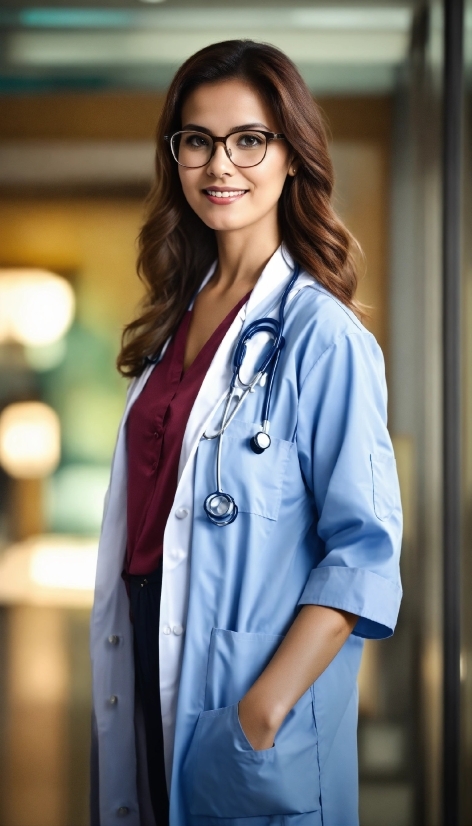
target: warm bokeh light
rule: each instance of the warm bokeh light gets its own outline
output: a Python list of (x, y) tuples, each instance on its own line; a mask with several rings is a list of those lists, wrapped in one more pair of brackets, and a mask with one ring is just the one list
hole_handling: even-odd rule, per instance
[(13, 340), (28, 346), (44, 346), (57, 341), (65, 334), (73, 319), (75, 307), (75, 297), (72, 287), (64, 278), (44, 270), (34, 269), (0, 269), (0, 340)]
[(60, 461), (60, 425), (58, 416), (52, 408), (40, 402), (23, 402), (10, 405), (4, 409), (0, 416), (0, 463), (8, 474), (16, 478), (38, 478), (46, 476), (54, 471)]
[(93, 541), (84, 541), (77, 545), (72, 541), (65, 538), (59, 543), (44, 539), (33, 552), (30, 565), (30, 575), (33, 582), (43, 587), (93, 591), (97, 559), (97, 543)]
[(56, 534), (42, 534), (14, 544), (5, 549), (0, 558), (0, 605), (6, 604), (33, 605), (91, 608), (98, 549), (98, 539)]

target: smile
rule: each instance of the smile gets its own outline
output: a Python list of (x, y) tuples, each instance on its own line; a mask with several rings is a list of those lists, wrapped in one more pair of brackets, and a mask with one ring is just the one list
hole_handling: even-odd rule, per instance
[(240, 190), (236, 189), (232, 190), (228, 189), (227, 190), (213, 189), (208, 188), (202, 191), (211, 202), (224, 204), (231, 203), (245, 195), (248, 190)]

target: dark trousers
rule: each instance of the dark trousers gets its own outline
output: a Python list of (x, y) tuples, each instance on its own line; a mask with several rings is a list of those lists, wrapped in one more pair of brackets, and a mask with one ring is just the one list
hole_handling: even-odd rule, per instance
[(153, 572), (145, 576), (128, 575), (130, 600), (134, 631), (135, 670), (137, 687), (141, 700), (144, 716), (149, 784), (153, 809), (157, 826), (168, 826), (169, 818), (169, 807), (165, 773), (162, 723), (160, 699), (159, 650), (160, 605), (162, 580), (162, 564)]

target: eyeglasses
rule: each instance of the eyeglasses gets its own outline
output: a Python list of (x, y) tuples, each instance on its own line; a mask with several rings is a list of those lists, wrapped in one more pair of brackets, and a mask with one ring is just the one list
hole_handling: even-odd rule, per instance
[(199, 168), (207, 165), (215, 153), (216, 143), (223, 143), (227, 157), (236, 167), (247, 168), (260, 164), (265, 158), (269, 142), (276, 140), (284, 140), (285, 136), (279, 133), (257, 130), (248, 130), (235, 132), (223, 137), (218, 137), (196, 131), (185, 130), (176, 132), (170, 136), (165, 136), (165, 140), (169, 142), (174, 159), (179, 165), (190, 168)]

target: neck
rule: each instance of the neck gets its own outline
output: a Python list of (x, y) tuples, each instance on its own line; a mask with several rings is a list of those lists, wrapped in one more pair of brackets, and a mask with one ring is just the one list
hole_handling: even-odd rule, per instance
[(253, 288), (267, 263), (281, 243), (280, 233), (277, 224), (273, 221), (271, 226), (261, 226), (260, 221), (256, 225), (233, 231), (220, 231), (216, 233), (218, 250), (218, 264), (214, 278), (214, 282), (222, 292), (228, 291), (235, 287), (246, 286), (248, 290)]

